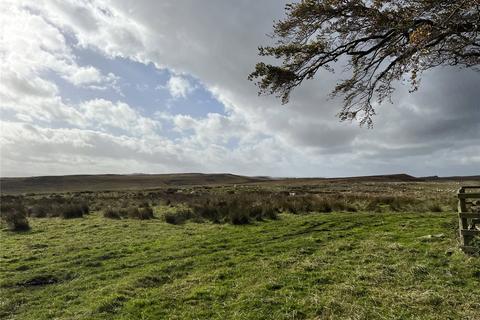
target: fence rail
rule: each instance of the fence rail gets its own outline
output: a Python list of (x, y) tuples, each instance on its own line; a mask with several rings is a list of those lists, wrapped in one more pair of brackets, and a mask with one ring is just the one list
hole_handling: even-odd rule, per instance
[(480, 251), (478, 247), (471, 245), (475, 236), (480, 236), (480, 192), (468, 192), (476, 189), (480, 191), (480, 186), (464, 186), (459, 189), (457, 193), (458, 201), (459, 232), (460, 236), (460, 245), (462, 250), (467, 253), (475, 253)]

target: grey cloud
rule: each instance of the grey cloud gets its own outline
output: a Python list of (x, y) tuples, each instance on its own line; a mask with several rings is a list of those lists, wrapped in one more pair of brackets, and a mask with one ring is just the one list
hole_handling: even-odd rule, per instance
[(50, 97), (57, 93), (58, 89), (55, 85), (49, 82), (45, 81), (38, 77), (30, 78), (23, 77), (19, 74), (15, 73), (11, 73), (7, 74), (2, 74), (2, 81), (9, 86), (10, 91), (15, 94), (26, 95), (38, 96), (43, 97)]
[[(282, 18), (285, 1), (234, 1), (213, 0), (208, 2), (191, 0), (171, 1), (132, 1), (110, 1), (107, 6), (112, 13), (106, 14), (107, 21), (117, 13), (119, 18), (110, 25), (92, 22), (93, 14), (82, 13), (68, 22), (77, 25), (77, 36), (90, 47), (96, 47), (107, 55), (119, 55), (138, 61), (155, 63), (160, 68), (166, 67), (194, 75), (216, 94), (219, 99), (226, 103), (232, 123), (216, 131), (202, 122), (196, 124), (204, 142), (208, 140), (210, 149), (202, 154), (207, 163), (203, 168), (209, 170), (220, 165), (221, 171), (232, 171), (246, 174), (307, 175), (323, 176), (396, 172), (404, 171), (419, 175), (441, 174), (476, 174), (480, 165), (480, 159), (469, 153), (467, 146), (478, 143), (480, 136), (480, 74), (465, 70), (460, 71), (449, 68), (439, 69), (425, 74), (419, 92), (409, 95), (407, 86), (399, 84), (392, 106), (387, 103), (377, 108), (376, 127), (372, 130), (358, 128), (357, 124), (340, 124), (335, 116), (341, 105), (341, 99), (327, 99), (337, 80), (347, 75), (322, 72), (313, 80), (307, 82), (292, 95), (290, 104), (283, 106), (273, 97), (258, 97), (255, 86), (246, 79), (258, 60), (257, 47), (272, 41), (265, 35), (271, 31), (273, 20)], [(203, 139), (209, 134), (217, 134), (219, 130), (233, 130), (239, 122), (243, 131), (250, 131), (254, 137), (265, 135), (262, 139), (248, 139), (228, 156), (215, 140)], [(172, 168), (177, 168), (173, 162), (179, 161), (196, 168), (202, 167), (199, 162), (189, 162), (187, 153), (176, 150), (177, 154), (167, 161)], [(89, 34), (80, 34), (87, 24), (97, 26), (101, 39)], [(129, 158), (124, 153), (108, 147), (109, 141), (102, 147), (113, 154)], [(185, 144), (182, 148), (195, 150), (197, 140), (191, 138), (191, 145)], [(464, 162), (451, 154), (466, 153)], [(140, 160), (155, 161), (147, 155), (137, 155)], [(124, 21), (128, 27), (122, 26), (119, 21)], [(97, 14), (104, 12), (98, 8)]]
[(90, 8), (79, 5), (77, 5), (73, 2), (69, 1), (60, 1), (56, 0), (51, 2), (51, 5), (55, 6), (58, 10), (64, 13), (72, 23), (79, 27), (83, 30), (87, 32), (94, 32), (98, 30), (98, 22), (91, 9), (91, 6)]

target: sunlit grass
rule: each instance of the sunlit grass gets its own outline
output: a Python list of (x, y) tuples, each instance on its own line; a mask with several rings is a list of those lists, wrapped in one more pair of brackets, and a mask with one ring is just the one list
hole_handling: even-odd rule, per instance
[(30, 219), (31, 231), (20, 233), (1, 231), (1, 292), (0, 317), (16, 319), (279, 319), (474, 319), (480, 314), (480, 258), (467, 256), (458, 250), (455, 229), (457, 222), (453, 213), (338, 213), (299, 215), (280, 214), (280, 220), (259, 222), (242, 226), (206, 223), (167, 224), (160, 216), (162, 211), (157, 208), (156, 219), (146, 221), (105, 219), (99, 211), (80, 219), (64, 220), (56, 218)]

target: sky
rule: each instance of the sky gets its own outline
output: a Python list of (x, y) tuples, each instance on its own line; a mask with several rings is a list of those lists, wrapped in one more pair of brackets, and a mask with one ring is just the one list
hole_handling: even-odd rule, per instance
[(272, 24), (284, 16), (284, 2), (277, 0), (200, 1), (192, 0), (125, 0), (121, 1), (55, 0), (16, 1), (2, 0), (0, 4), (0, 176), (19, 176), (118, 173), (225, 172), (253, 176), (327, 177), (403, 173), (421, 176), (480, 175), (480, 72), (442, 67), (424, 73), (419, 92), (409, 93), (409, 84), (398, 82), (391, 102), (378, 106), (373, 130), (361, 126), (354, 122), (340, 122), (335, 115), (342, 105), (341, 99), (331, 99), (329, 95), (338, 80), (346, 76), (340, 72), (330, 73), (322, 71), (295, 91), (285, 106), (275, 96), (258, 96), (256, 86), (246, 78), (259, 60), (257, 46), (271, 44)]

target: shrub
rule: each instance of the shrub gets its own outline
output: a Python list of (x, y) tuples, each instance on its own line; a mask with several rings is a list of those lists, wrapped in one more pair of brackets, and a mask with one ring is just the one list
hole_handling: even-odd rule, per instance
[(2, 203), (0, 210), (1, 220), (5, 222), (7, 229), (14, 231), (25, 231), (30, 229), (26, 211), (23, 205), (19, 203), (10, 204), (6, 204)]

